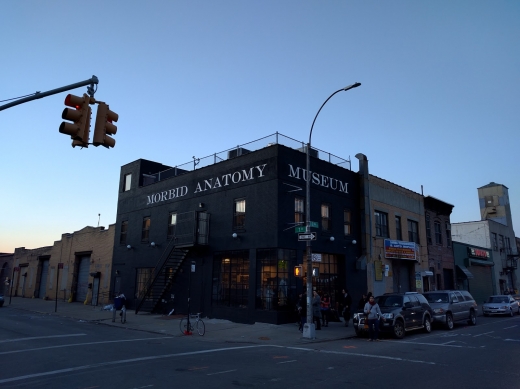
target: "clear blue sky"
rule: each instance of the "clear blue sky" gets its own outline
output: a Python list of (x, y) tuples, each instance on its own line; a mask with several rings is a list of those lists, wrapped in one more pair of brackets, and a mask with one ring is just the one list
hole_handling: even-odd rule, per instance
[[(439, 198), (455, 206), (451, 222), (480, 220), (477, 188), (494, 181), (508, 186), (515, 228), (520, 229), (519, 123), (520, 119), (520, 1), (231, 1), (77, 2), (76, 1), (3, 1), (0, 5), (0, 29), (2, 48), (0, 100), (53, 89), (97, 76), (100, 81), (95, 98), (106, 101), (119, 116), (116, 148), (72, 149), (70, 138), (58, 132), (65, 93), (29, 102), (0, 112), (0, 165), (2, 182), (0, 193), (0, 252), (13, 252), (16, 247), (34, 248), (51, 245), (63, 234), (99, 224), (105, 227), (115, 222), (120, 166), (140, 158), (175, 166), (276, 132), (305, 141), (317, 110), (333, 91), (358, 81), (362, 87), (335, 95), (320, 113), (313, 132), (312, 145), (341, 157), (354, 159), (353, 170), (359, 169), (354, 155), (360, 152), (368, 156), (370, 173), (415, 191)], [(72, 92), (81, 95), (86, 87)]]

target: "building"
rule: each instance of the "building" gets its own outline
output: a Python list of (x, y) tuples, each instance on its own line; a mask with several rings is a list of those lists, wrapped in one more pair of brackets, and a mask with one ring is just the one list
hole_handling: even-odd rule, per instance
[(1, 280), (0, 289), (0, 294), (9, 295), (9, 288), (11, 280), (13, 265), (12, 267), (14, 254), (12, 253), (0, 253), (0, 282)]
[(366, 261), (368, 290), (377, 296), (386, 293), (400, 293), (412, 291), (423, 292), (423, 279), (431, 275), (428, 269), (428, 254), (426, 244), (425, 213), (423, 196), (405, 188), (370, 174), (368, 170), (368, 158), (362, 154), (356, 155), (360, 162), (362, 218), (362, 260)]
[[(141, 159), (121, 167), (113, 267), (114, 293), (124, 293), (130, 306), (137, 311), (164, 312), (188, 312), (188, 298), (191, 312), (202, 312), (207, 316), (247, 323), (257, 322), (283, 323), (295, 320), (295, 303), (305, 287), (306, 277), (295, 277), (294, 268), (301, 265), (306, 269), (306, 242), (297, 234), (305, 229), (305, 186), (307, 177), (305, 148), (299, 143), (277, 133), (274, 141), (261, 140), (257, 149), (239, 147), (204, 159), (195, 159), (191, 165), (173, 167)], [(353, 243), (360, 240), (359, 175), (350, 170), (350, 162), (313, 148), (311, 154), (311, 220), (315, 239), (312, 243), (313, 265), (316, 269), (313, 285), (319, 291), (330, 294), (334, 304), (338, 291), (347, 286), (356, 299), (366, 290), (366, 270), (358, 266), (359, 246)]]
[(452, 224), (452, 230), (453, 240), (459, 242), (491, 250), (494, 263), (494, 276), (495, 282), (494, 293), (501, 293), (518, 288), (518, 277), (517, 273), (518, 263), (518, 254), (512, 222), (508, 191), (504, 185), (492, 182), (478, 189), (481, 221), (476, 221)]
[(14, 296), (48, 299), (62, 299), (71, 302), (75, 301), (87, 304), (98, 305), (109, 301), (110, 281), (115, 226), (111, 225), (107, 230), (102, 227), (86, 227), (76, 232), (63, 234), (61, 240), (55, 241), (53, 246), (42, 247), (34, 249), (16, 248), (13, 258), (13, 273), (12, 289), (8, 292)]
[(424, 196), (426, 234), (426, 238), (428, 254), (428, 265), (429, 269), (428, 276), (423, 278), (424, 291), (448, 289), (455, 289), (455, 265), (451, 234), (451, 227), (450, 216), (454, 206), (431, 196)]

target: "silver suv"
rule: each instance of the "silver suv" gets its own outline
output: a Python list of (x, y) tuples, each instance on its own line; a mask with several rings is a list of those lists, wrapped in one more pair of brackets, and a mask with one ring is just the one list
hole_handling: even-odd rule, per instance
[(433, 322), (443, 324), (449, 330), (453, 329), (455, 321), (466, 321), (471, 325), (476, 325), (477, 304), (469, 292), (462, 290), (441, 290), (422, 293), (428, 301), (433, 310)]

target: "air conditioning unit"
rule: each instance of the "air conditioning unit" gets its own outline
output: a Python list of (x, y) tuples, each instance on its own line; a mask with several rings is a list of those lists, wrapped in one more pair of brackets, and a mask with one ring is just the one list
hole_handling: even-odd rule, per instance
[[(317, 158), (318, 158), (318, 151), (315, 149), (314, 149), (311, 147), (309, 152), (310, 156)], [(307, 153), (307, 146), (306, 146), (296, 149), (304, 153)]]
[(250, 153), (250, 150), (245, 149), (240, 147), (236, 147), (238, 148), (228, 151), (228, 159), (231, 159), (245, 154)]

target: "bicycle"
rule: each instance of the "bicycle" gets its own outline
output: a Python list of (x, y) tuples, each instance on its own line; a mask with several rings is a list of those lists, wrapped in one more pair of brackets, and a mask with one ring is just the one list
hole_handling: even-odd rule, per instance
[[(201, 312), (196, 314), (190, 314), (186, 317), (181, 319), (180, 324), (180, 330), (182, 334), (187, 335), (191, 335), (196, 327), (196, 329), (198, 334), (202, 337), (205, 333), (205, 327), (204, 322), (200, 318)], [(188, 327), (188, 322), (190, 323)], [(189, 321), (188, 320), (189, 317)]]

